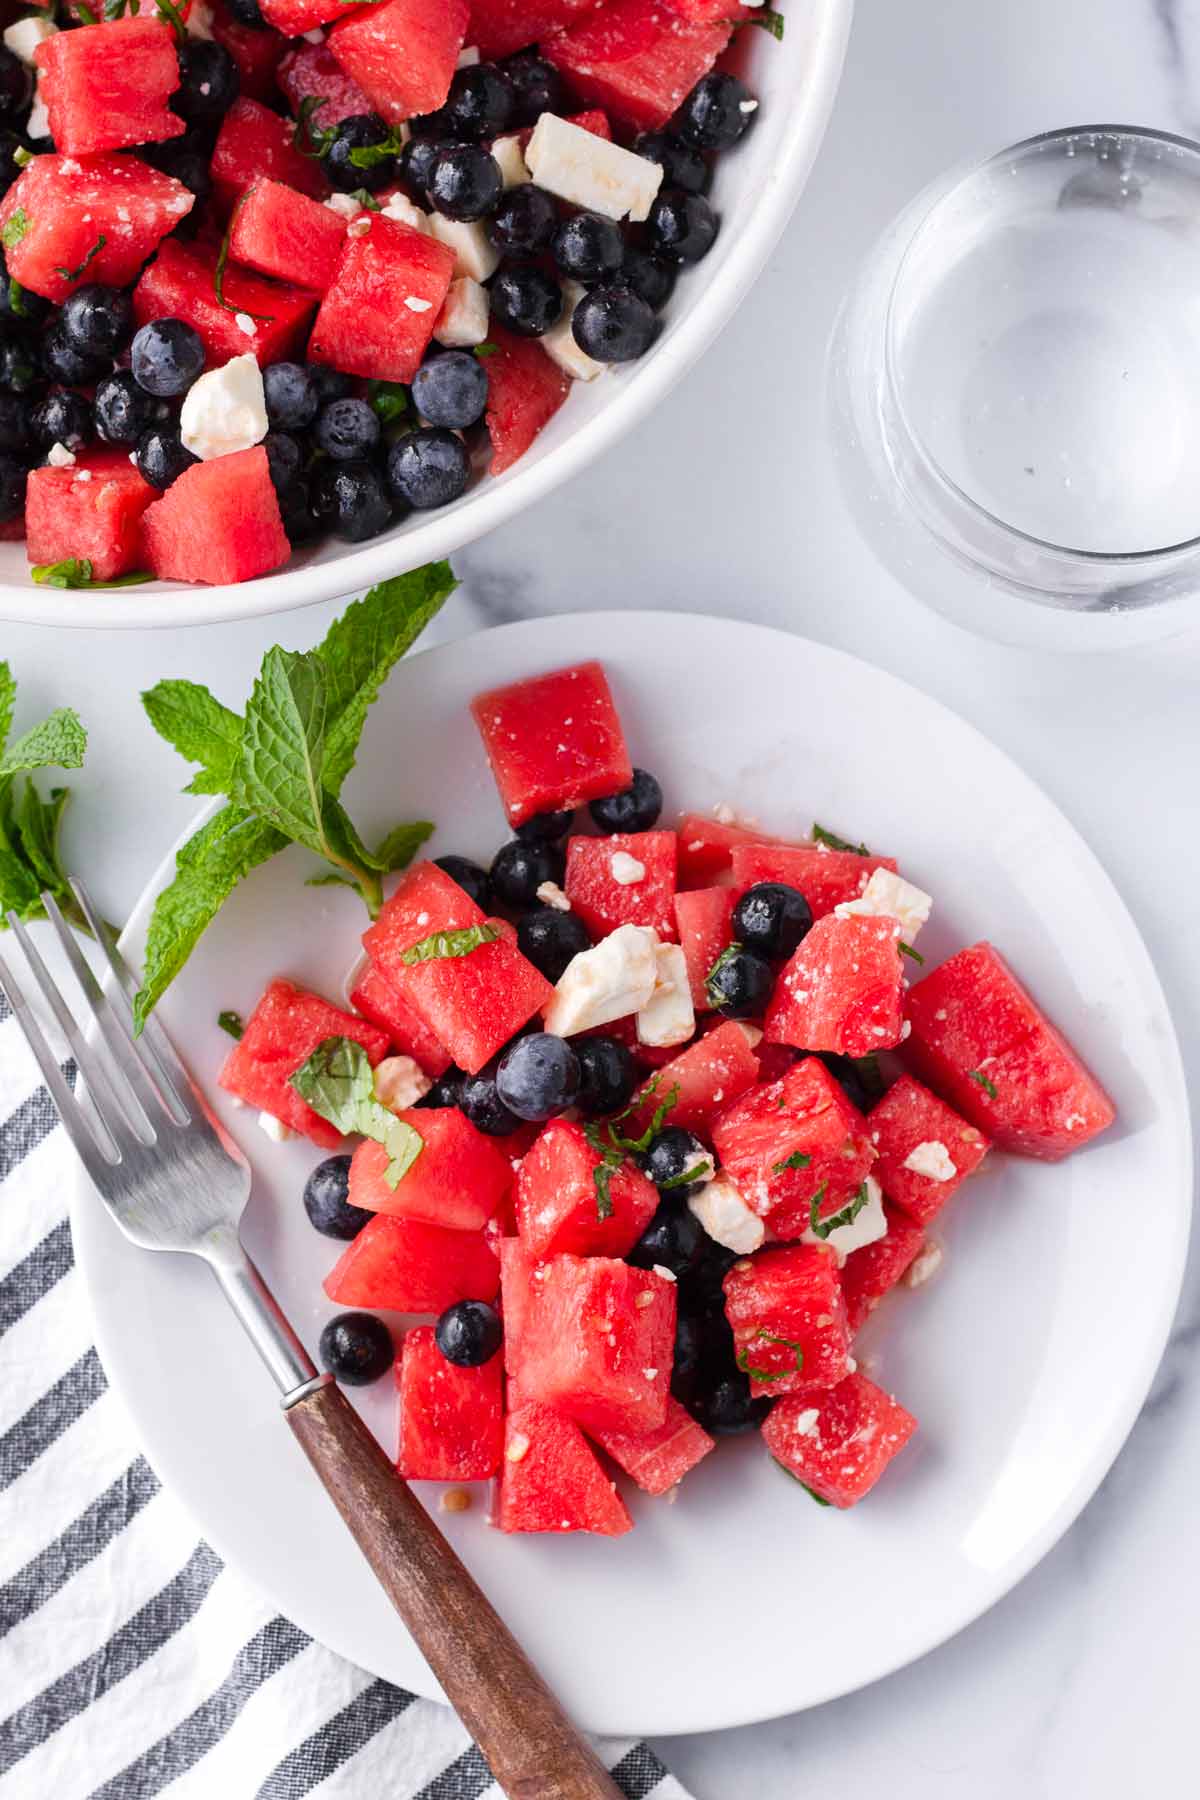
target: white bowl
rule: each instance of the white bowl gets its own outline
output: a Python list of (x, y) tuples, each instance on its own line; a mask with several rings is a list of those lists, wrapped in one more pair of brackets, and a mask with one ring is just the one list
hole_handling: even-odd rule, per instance
[(451, 553), (509, 520), (610, 448), (649, 412), (702, 354), (748, 291), (778, 240), (807, 180), (829, 117), (840, 75), (854, 0), (793, 0), (782, 43), (757, 28), (743, 31), (740, 59), (762, 107), (744, 145), (719, 159), (713, 194), (724, 225), (713, 250), (701, 265), (685, 273), (665, 314), (663, 336), (642, 361), (575, 387), (564, 406), (515, 468), (498, 478), (484, 477), (454, 507), (410, 520), (358, 549), (330, 540), (278, 572), (246, 583), (208, 587), (164, 582), (105, 591), (49, 589), (31, 582), (23, 543), (0, 544), (0, 619), (63, 626), (138, 628), (212, 623), (287, 610), (334, 599)]

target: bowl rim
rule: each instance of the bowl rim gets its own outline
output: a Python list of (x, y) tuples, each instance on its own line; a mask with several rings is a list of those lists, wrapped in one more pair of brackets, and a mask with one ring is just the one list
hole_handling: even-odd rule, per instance
[(620, 391), (595, 417), (581, 424), (553, 453), (532, 464), (489, 479), (464, 506), (434, 515), (396, 538), (388, 537), (344, 554), (238, 584), (136, 587), (108, 592), (100, 609), (91, 590), (53, 590), (53, 611), (48, 606), (49, 590), (27, 583), (0, 582), (0, 620), (11, 623), (110, 630), (210, 625), (295, 610), (344, 597), (418, 566), (442, 559), (489, 533), (541, 499), (619, 441), (664, 398), (712, 342), (759, 275), (798, 202), (826, 131), (840, 79), (855, 0), (804, 0), (805, 82), (809, 100), (786, 120), (779, 157), (772, 163), (732, 253), (665, 341), (639, 369), (639, 379)]

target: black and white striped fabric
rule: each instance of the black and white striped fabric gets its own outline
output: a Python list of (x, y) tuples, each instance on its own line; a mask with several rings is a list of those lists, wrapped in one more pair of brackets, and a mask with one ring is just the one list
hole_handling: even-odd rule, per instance
[[(0, 1001), (0, 1800), (204, 1800), (501, 1800), (486, 1765), (449, 1709), (421, 1700), (344, 1662), (278, 1615), (204, 1544), (138, 1452), (120, 1402), (107, 1385), (90, 1337), (89, 1314), (64, 1212), (72, 1153), (12, 1017)], [(686, 1800), (685, 1792), (646, 1745), (626, 1742), (601, 1746), (629, 1800)]]

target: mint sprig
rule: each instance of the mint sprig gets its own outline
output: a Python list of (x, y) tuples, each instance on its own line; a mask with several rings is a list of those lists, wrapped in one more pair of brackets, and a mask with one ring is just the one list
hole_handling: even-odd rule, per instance
[(372, 1067), (363, 1046), (351, 1038), (336, 1036), (323, 1040), (290, 1079), (290, 1085), (310, 1107), (344, 1134), (360, 1134), (384, 1146), (389, 1158), (384, 1178), (393, 1191), (420, 1154), (425, 1144), (418, 1131), (383, 1105), (376, 1097)]
[(0, 662), (0, 929), (10, 911), (24, 922), (45, 916), (41, 893), (50, 892), (66, 918), (81, 930), (88, 929), (62, 868), (58, 845), (59, 829), (70, 792), (63, 786), (52, 787), (46, 799), (33, 778), (33, 772), (47, 767), (76, 768), (82, 766), (87, 744), (87, 733), (74, 710), (61, 707), (9, 744), (18, 687), (7, 662)]
[(92, 589), (115, 588), (144, 584), (156, 578), (150, 571), (136, 571), (105, 579), (95, 577), (92, 561), (86, 558), (68, 558), (52, 564), (33, 566), (30, 571), (34, 583), (61, 589)]
[(993, 1101), (998, 1097), (998, 1091), (992, 1080), (979, 1069), (968, 1071), (969, 1078), (983, 1089)]
[(772, 1166), (772, 1173), (777, 1175), (789, 1170), (802, 1170), (810, 1166), (812, 1159), (811, 1155), (797, 1151)]
[(77, 281), (98, 254), (106, 247), (107, 237), (101, 232), (95, 242), (87, 252), (80, 263), (73, 270), (63, 266), (55, 266), (55, 272), (63, 279), (69, 281)]
[(864, 1181), (848, 1205), (824, 1221), (819, 1218), (819, 1206), (826, 1190), (825, 1183), (810, 1202), (810, 1229), (815, 1237), (823, 1241), (828, 1239), (833, 1231), (853, 1223), (870, 1200), (869, 1185)]
[(871, 853), (863, 843), (853, 844), (814, 821), (811, 833), (812, 841), (833, 850), (851, 853), (862, 856), (869, 856)]
[(340, 790), (354, 763), (366, 715), (389, 671), (425, 628), (458, 583), (444, 561), (382, 583), (345, 611), (316, 649), (299, 655), (276, 647), (267, 653), (243, 715), (236, 714), (198, 684), (184, 680), (163, 681), (142, 696), (151, 725), (189, 761), (201, 765), (185, 791), (225, 796), (228, 802), (177, 852), (175, 877), (156, 899), (148, 932), (143, 981), (134, 1009), (139, 1030), (233, 889), (247, 874), (290, 844), (299, 844), (321, 858), (327, 873), (358, 890), (373, 918), (383, 904), (382, 876), (406, 866), (433, 830), (426, 821), (398, 825), (374, 850), (368, 848), (339, 800)]
[(662, 1078), (661, 1070), (646, 1084), (626, 1107), (607, 1120), (586, 1122), (583, 1127), (586, 1142), (599, 1159), (593, 1170), (593, 1180), (597, 1198), (597, 1218), (602, 1221), (612, 1215), (611, 1179), (623, 1165), (627, 1156), (645, 1153), (679, 1099), (679, 1087), (673, 1084), (665, 1099), (657, 1103), (648, 1126), (636, 1139), (620, 1131), (619, 1125), (636, 1110), (655, 1097)]
[(502, 934), (496, 926), (485, 923), (465, 928), (439, 931), (414, 944), (401, 953), (401, 962), (410, 966), (430, 961), (462, 958), (480, 947), (498, 940)]
[(775, 1334), (764, 1327), (759, 1327), (754, 1334), (754, 1341), (763, 1341), (786, 1348), (794, 1353), (794, 1369), (768, 1370), (749, 1364), (749, 1346), (743, 1346), (736, 1356), (737, 1366), (752, 1379), (764, 1383), (775, 1382), (803, 1369), (804, 1355), (802, 1347), (799, 1343)]
[(32, 223), (22, 207), (17, 207), (0, 230), (0, 246), (7, 250), (20, 243), (31, 228)]

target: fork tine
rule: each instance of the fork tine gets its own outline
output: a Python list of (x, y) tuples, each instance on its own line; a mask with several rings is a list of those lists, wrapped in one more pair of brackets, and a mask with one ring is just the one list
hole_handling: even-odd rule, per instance
[(111, 999), (123, 1030), (131, 1046), (159, 1083), (165, 1097), (169, 1095), (176, 1103), (166, 1107), (177, 1124), (186, 1125), (193, 1116), (187, 1097), (194, 1092), (192, 1081), (165, 1030), (153, 1016), (147, 1020), (140, 1037), (134, 1037), (132, 1005), (139, 983), (119, 949), (110, 928), (98, 913), (83, 882), (72, 876), (70, 885), (115, 978)]
[(102, 1143), (91, 1120), (80, 1107), (70, 1089), (22, 990), (11, 975), (4, 960), (0, 957), (0, 986), (29, 1045), (67, 1133), (93, 1181), (99, 1186), (104, 1175), (120, 1161), (116, 1145)]
[(120, 1150), (120, 1128), (124, 1126), (136, 1135), (139, 1127), (140, 1113), (136, 1098), (123, 1088), (113, 1065), (107, 1064), (95, 1045), (87, 1042), (24, 924), (13, 912), (8, 919), (36, 983), (69, 1045), (76, 1064), (86, 1083), (89, 1100), (115, 1149)]

